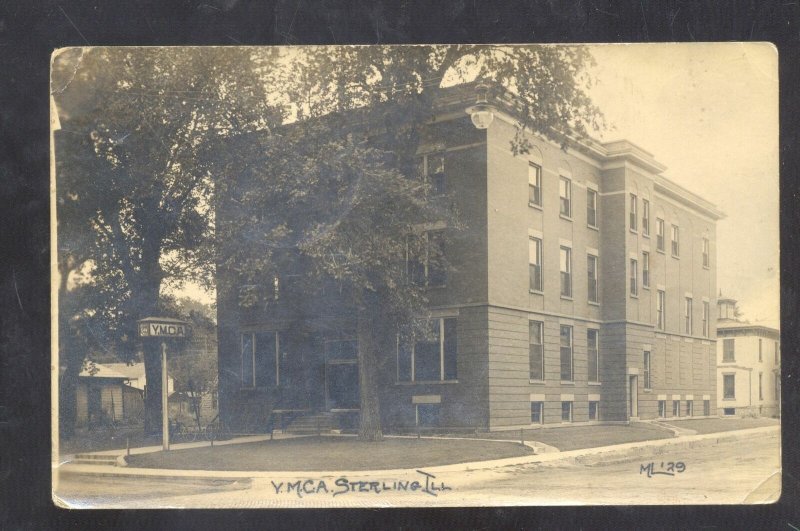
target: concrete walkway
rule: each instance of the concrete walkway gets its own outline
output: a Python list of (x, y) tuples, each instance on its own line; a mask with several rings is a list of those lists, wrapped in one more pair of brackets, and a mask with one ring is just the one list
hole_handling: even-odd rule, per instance
[[(561, 452), (553, 451), (524, 456), (476, 462), (425, 467), (426, 472), (433, 474), (449, 472), (474, 472), (513, 466), (552, 462), (560, 460), (591, 456), (596, 458), (590, 461), (601, 462), (628, 458), (662, 449), (682, 447), (691, 448), (697, 446), (779, 432), (781, 426), (768, 426), (741, 430), (695, 435), (684, 435), (673, 438), (644, 441)], [(384, 476), (388, 474), (403, 474), (416, 471), (413, 469), (369, 470), (346, 471), (342, 470), (300, 471), (234, 471), (157, 469), (68, 463), (54, 464), (54, 474), (73, 474), (111, 477), (184, 478), (213, 480), (250, 478), (259, 479), (306, 477), (310, 475), (327, 476), (340, 476), (344, 475), (357, 477)], [(218, 442), (214, 445), (236, 444), (266, 440), (270, 436), (253, 436)], [(162, 450), (160, 446), (131, 449), (131, 455)], [(174, 449), (208, 446), (207, 441), (174, 445)], [(126, 450), (108, 450), (96, 454), (123, 456)], [(280, 438), (289, 438), (297, 436), (285, 435)]]

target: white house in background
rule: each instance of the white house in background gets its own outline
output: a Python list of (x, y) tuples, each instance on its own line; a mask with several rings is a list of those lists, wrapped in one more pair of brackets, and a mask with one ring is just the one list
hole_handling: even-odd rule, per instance
[[(105, 364), (86, 364), (80, 374), (76, 395), (76, 425), (83, 426), (105, 420), (136, 422), (143, 418), (143, 395), (146, 388), (146, 377), (143, 363), (128, 364), (124, 363), (107, 363)], [(174, 391), (174, 379), (169, 376), (167, 389), (170, 396)]]
[(717, 349), (718, 396), (717, 400), (719, 416), (780, 416), (780, 334), (779, 330), (738, 320), (735, 315), (736, 300), (720, 296), (718, 300)]

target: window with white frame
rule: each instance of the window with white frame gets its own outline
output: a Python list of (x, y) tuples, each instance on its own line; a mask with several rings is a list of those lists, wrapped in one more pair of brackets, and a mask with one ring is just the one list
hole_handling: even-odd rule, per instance
[(572, 297), (572, 268), (571, 251), (570, 247), (560, 246), (560, 293), (562, 297)]
[(531, 424), (543, 424), (543, 402), (539, 401), (531, 401)]
[(630, 295), (634, 297), (638, 295), (638, 261), (635, 259), (630, 259), (630, 269), (629, 273), (630, 285)]
[(446, 285), (447, 274), (444, 255), (445, 251), (445, 236), (443, 230), (435, 230), (408, 237), (407, 241), (406, 264), (407, 276), (410, 282), (417, 285), (432, 287), (442, 287)]
[(651, 389), (651, 351), (643, 351), (643, 373), (644, 389)]
[(598, 225), (597, 220), (597, 212), (598, 192), (590, 188), (587, 188), (587, 225), (590, 227), (597, 228)]
[(709, 327), (711, 326), (709, 321), (710, 317), (710, 303), (707, 301), (703, 301), (703, 312), (702, 329), (703, 337), (709, 337), (710, 331)]
[(562, 422), (572, 422), (573, 418), (573, 401), (562, 401)]
[(759, 338), (758, 341), (758, 360), (759, 362), (763, 362), (763, 342), (761, 338)]
[(544, 381), (544, 364), (543, 341), (543, 322), (537, 321), (529, 321), (529, 353), (530, 375), (530, 380)]
[(571, 180), (565, 177), (560, 177), (559, 182), (560, 204), (560, 215), (571, 219)]
[(735, 342), (734, 338), (724, 338), (723, 341), (723, 362), (731, 362), (735, 361)]
[(763, 373), (759, 372), (758, 377), (758, 392), (759, 400), (763, 400)]
[(686, 416), (690, 417), (693, 416), (693, 400), (687, 400), (686, 403)]
[(456, 318), (432, 318), (425, 323), (424, 332), (419, 334), (410, 340), (398, 339), (397, 374), (399, 381), (449, 381), (457, 379), (457, 343)]
[(542, 240), (535, 237), (529, 237), (529, 289), (533, 291), (541, 292), (543, 288), (542, 261)]
[(665, 224), (663, 219), (657, 218), (656, 221), (656, 245), (657, 251), (664, 252), (665, 238)]
[(656, 315), (657, 327), (660, 331), (665, 329), (665, 291), (660, 289), (657, 292), (657, 302)]
[(708, 238), (702, 238), (702, 265), (706, 268), (710, 267), (710, 244)]
[(691, 297), (685, 297), (684, 312), (685, 325), (684, 329), (685, 333), (691, 335), (693, 332), (693, 301)]
[(588, 382), (599, 382), (599, 331), (596, 329), (587, 329), (587, 344), (588, 366)]
[(723, 374), (723, 399), (735, 399), (735, 374)]
[(673, 400), (672, 403), (672, 413), (673, 417), (680, 417), (680, 400)]
[(646, 236), (650, 236), (650, 203), (648, 199), (643, 199), (642, 208), (642, 234)]
[(276, 386), (279, 382), (279, 370), (280, 360), (278, 331), (261, 331), (259, 332), (246, 332), (241, 334), (241, 385), (246, 388)]
[(423, 157), (424, 170), (424, 174), (427, 182), (430, 187), (431, 194), (436, 195), (441, 195), (445, 193), (446, 189), (445, 156), (442, 151), (437, 153), (428, 154)]
[(533, 163), (529, 163), (528, 171), (529, 193), (529, 205), (542, 207), (542, 169), (540, 166)]
[(676, 225), (672, 225), (671, 252), (672, 256), (676, 257), (680, 257), (680, 236), (679, 227)]
[(573, 381), (573, 330), (572, 326), (564, 325), (560, 325), (560, 375), (562, 381)]
[(592, 421), (599, 420), (599, 411), (600, 405), (599, 401), (589, 401), (589, 420)]
[(636, 194), (630, 193), (629, 221), (630, 231), (636, 231), (637, 229), (638, 211), (637, 213), (638, 200)]
[(596, 304), (599, 300), (598, 277), (598, 258), (590, 253), (587, 257), (587, 269), (588, 291), (588, 301)]
[(650, 284), (650, 253), (646, 251), (642, 251), (642, 286), (645, 288), (649, 288)]
[(659, 400), (658, 403), (658, 417), (661, 418), (666, 418), (666, 400)]

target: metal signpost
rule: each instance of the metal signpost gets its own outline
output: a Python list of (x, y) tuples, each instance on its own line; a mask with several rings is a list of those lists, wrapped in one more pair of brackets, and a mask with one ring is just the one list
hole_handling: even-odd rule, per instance
[(162, 446), (164, 451), (169, 450), (168, 392), (167, 355), (167, 340), (186, 340), (190, 334), (191, 329), (188, 323), (177, 319), (162, 317), (149, 317), (138, 321), (139, 336), (144, 340), (161, 340), (162, 421)]

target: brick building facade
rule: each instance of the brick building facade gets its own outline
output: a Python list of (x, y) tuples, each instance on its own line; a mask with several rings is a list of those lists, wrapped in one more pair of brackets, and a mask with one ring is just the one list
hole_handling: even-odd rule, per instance
[[(566, 423), (627, 422), (632, 419), (716, 414), (716, 223), (722, 216), (715, 206), (662, 176), (665, 169), (651, 154), (629, 142), (574, 141), (567, 149), (537, 136), (531, 136), (532, 149), (525, 155), (513, 155), (509, 146), (514, 134), (514, 102), (508, 97), (498, 99), (493, 122), (485, 131), (474, 128), (465, 112), (471, 98), (457, 93), (443, 101), (430, 144), (419, 147), (422, 166), (449, 193), (465, 224), (444, 252), (452, 266), (447, 272), (429, 272), (430, 334), (426, 339), (385, 354), (396, 359), (381, 373), (382, 413), (385, 426), (401, 428), (417, 424), (497, 430)], [(271, 402), (274, 409), (308, 412), (330, 411), (357, 415), (358, 401), (353, 324), (338, 316), (305, 313), (303, 334), (296, 334), (299, 324), (278, 311), (245, 314), (235, 307), (235, 293), (219, 293), (221, 407), (235, 408), (243, 389), (257, 390), (281, 381), (281, 367), (285, 369), (285, 386), (299, 387), (292, 407)]]

